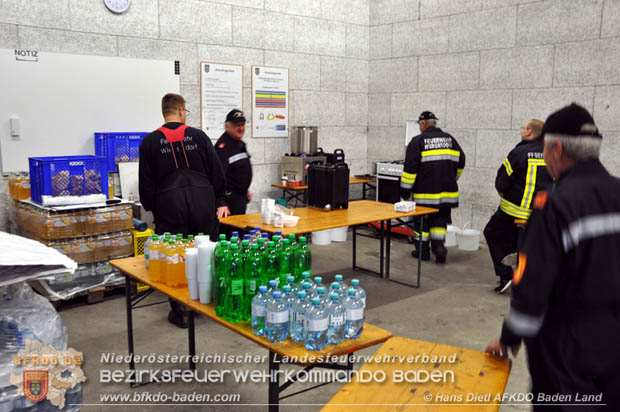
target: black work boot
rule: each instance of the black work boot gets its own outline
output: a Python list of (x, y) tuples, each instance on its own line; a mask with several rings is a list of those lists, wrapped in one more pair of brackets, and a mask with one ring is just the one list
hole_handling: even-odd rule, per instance
[[(422, 261), (429, 261), (430, 259), (430, 253), (429, 242), (427, 241), (423, 241), (422, 244), (422, 255), (421, 257)], [(417, 241), (415, 244), (415, 248), (411, 253), (412, 257), (416, 258), (416, 260), (419, 256), (419, 244)]]
[(447, 250), (444, 245), (444, 241), (442, 240), (433, 240), (432, 242), (431, 240), (433, 252), (435, 255), (436, 262), (440, 264), (445, 264), (446, 262), (447, 254)]

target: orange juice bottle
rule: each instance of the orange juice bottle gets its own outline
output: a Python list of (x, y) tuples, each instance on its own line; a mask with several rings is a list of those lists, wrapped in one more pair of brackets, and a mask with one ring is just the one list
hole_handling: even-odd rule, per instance
[(187, 243), (186, 248), (194, 248), (195, 246), (194, 239), (194, 235), (188, 235), (188, 245)]
[(185, 252), (188, 247), (190, 242), (189, 239), (182, 239), (182, 245), (179, 251), (179, 262), (180, 270), (179, 279), (181, 286), (187, 286), (186, 265), (186, 256)]
[(149, 244), (149, 271), (150, 279), (154, 281), (160, 281), (160, 270), (159, 246), (160, 242), (159, 241), (158, 235), (153, 235)]
[(171, 239), (169, 243), (168, 254), (168, 260), (169, 264), (168, 269), (168, 285), (172, 287), (179, 287), (179, 278), (180, 267), (179, 256), (180, 258), (178, 240)]
[(170, 240), (166, 239), (165, 238), (159, 248), (159, 252), (158, 254), (160, 258), (160, 282), (166, 285), (169, 285), (170, 279), (170, 265), (169, 246)]

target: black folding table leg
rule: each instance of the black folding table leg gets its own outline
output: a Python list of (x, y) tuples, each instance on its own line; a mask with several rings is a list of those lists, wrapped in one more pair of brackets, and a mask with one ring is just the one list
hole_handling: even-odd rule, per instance
[(420, 218), (419, 242), (418, 259), (417, 285), (414, 287), (419, 288), (420, 286), (422, 259), (422, 255), (423, 235), (424, 219), (425, 215), (421, 215)]
[(131, 279), (129, 275), (125, 275), (126, 287), (126, 312), (127, 324), (128, 346), (128, 351), (130, 358), (129, 367), (131, 371), (135, 371), (134, 352), (133, 332), (132, 315), (131, 287)]
[(195, 346), (195, 332), (194, 315), (194, 311), (190, 310), (186, 313), (188, 313), (188, 334), (189, 354), (190, 358), (189, 365), (189, 370), (196, 370), (196, 364), (193, 359), (196, 353)]
[(391, 220), (388, 220), (387, 223), (386, 244), (386, 278), (389, 279), (390, 273), (390, 253), (391, 231)]
[(269, 399), (269, 406), (268, 408), (269, 412), (279, 412), (279, 372), (279, 364), (276, 358), (277, 354), (270, 350), (269, 355), (269, 391), (268, 395)]
[(381, 221), (380, 228), (380, 267), (379, 276), (383, 278), (384, 270), (384, 235), (385, 237), (384, 228), (384, 221)]
[(357, 266), (356, 265), (356, 226), (353, 226), (352, 241), (352, 269), (355, 270), (356, 270)]

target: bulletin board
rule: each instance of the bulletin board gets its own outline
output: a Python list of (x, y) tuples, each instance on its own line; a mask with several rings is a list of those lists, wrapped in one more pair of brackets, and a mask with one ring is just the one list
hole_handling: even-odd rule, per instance
[[(161, 110), (161, 99), (167, 93), (180, 93), (179, 62), (167, 61), (54, 53), (32, 50), (0, 49), (0, 89), (3, 93), (0, 102), (0, 136), (1, 168), (3, 173), (28, 170), (28, 157), (94, 154), (94, 132), (129, 132), (150, 131), (160, 127), (163, 122)], [(10, 118), (19, 119), (20, 136), (12, 136)]]
[(289, 121), (289, 69), (285, 68), (258, 66), (252, 66), (252, 137), (288, 137)]
[(207, 62), (200, 62), (201, 84), (201, 129), (212, 139), (218, 139), (224, 132), (224, 124), (228, 113), (234, 109), (242, 110), (243, 106), (243, 65), (229, 65)]

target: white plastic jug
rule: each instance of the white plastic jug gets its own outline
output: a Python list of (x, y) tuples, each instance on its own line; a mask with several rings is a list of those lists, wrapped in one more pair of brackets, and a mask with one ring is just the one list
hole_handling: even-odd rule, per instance
[(458, 226), (452, 225), (448, 225), (447, 227), (447, 231), (446, 235), (445, 244), (446, 247), (453, 247), (457, 246), (457, 240), (456, 238), (457, 234), (461, 232), (461, 230)]

